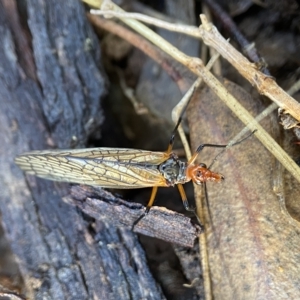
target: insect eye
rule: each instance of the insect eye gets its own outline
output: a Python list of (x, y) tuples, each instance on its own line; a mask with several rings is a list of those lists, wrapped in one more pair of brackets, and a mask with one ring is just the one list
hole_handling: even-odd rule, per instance
[(202, 176), (202, 172), (198, 170), (196, 174), (197, 177), (201, 177)]
[(200, 162), (199, 167), (206, 168), (207, 168), (206, 164), (202, 163), (201, 164)]

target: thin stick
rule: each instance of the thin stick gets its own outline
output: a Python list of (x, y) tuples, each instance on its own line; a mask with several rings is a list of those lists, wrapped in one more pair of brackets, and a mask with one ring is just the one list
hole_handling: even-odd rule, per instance
[(141, 21), (148, 24), (157, 26), (158, 27), (163, 28), (170, 31), (181, 33), (192, 36), (196, 38), (201, 38), (201, 35), (197, 27), (180, 23), (172, 23), (168, 22), (152, 17), (139, 13), (130, 13), (126, 12), (116, 11), (108, 10), (110, 11), (102, 10), (91, 9), (89, 13), (96, 15), (108, 16), (122, 18), (128, 18)]
[[(189, 67), (191, 58), (181, 52), (176, 48), (157, 35), (148, 28), (134, 19), (138, 19), (144, 22), (177, 32), (182, 32), (188, 35), (192, 35), (198, 38), (202, 38), (205, 43), (215, 49), (237, 69), (241, 74), (245, 78), (254, 86), (257, 88), (260, 93), (267, 96), (279, 106), (285, 110), (295, 118), (300, 121), (300, 104), (281, 89), (271, 77), (267, 76), (258, 70), (255, 64), (252, 63), (232, 46), (224, 41), (226, 40), (219, 34), (216, 28), (209, 23), (204, 15), (201, 15), (202, 24), (199, 32), (197, 27), (179, 24), (172, 24), (138, 13), (127, 13), (110, 1), (104, 1), (105, 5), (102, 6), (103, 11), (99, 10), (90, 10), (93, 14), (118, 17), (129, 26), (147, 38), (167, 53), (174, 57), (178, 61)], [(190, 65), (191, 70), (197, 74)]]
[[(226, 30), (230, 35), (239, 45), (242, 49), (243, 53), (246, 54), (249, 59), (253, 62), (258, 63), (263, 61), (256, 49), (254, 45), (249, 42), (239, 29), (235, 22), (234, 22), (229, 14), (224, 10), (222, 8), (216, 1), (212, 0), (204, 0), (203, 2), (209, 7), (209, 11), (216, 17), (218, 21), (222, 23), (222, 24)], [(264, 72), (266, 75), (270, 75), (270, 71), (264, 68)]]
[(300, 121), (300, 104), (277, 85), (272, 77), (267, 76), (258, 70), (256, 65), (252, 63), (231, 45), (225, 41), (216, 28), (210, 23), (208, 23), (204, 15), (200, 15), (202, 23), (200, 30), (203, 40), (207, 45), (213, 47), (238, 70), (238, 72), (254, 86), (256, 87), (259, 93), (266, 96), (280, 107), (284, 109), (296, 119)]
[[(183, 97), (173, 109), (172, 112), (172, 119), (175, 124), (177, 123), (179, 118), (182, 114), (182, 112), (187, 106), (195, 90), (197, 90), (200, 86), (202, 82), (203, 82), (201, 78), (198, 78), (193, 84)], [(192, 156), (190, 148), (184, 132), (182, 124), (180, 124), (178, 128), (178, 131), (186, 153), (187, 160), (189, 160)], [(220, 56), (216, 53), (210, 60), (206, 66), (206, 67), (209, 71)]]
[[(200, 234), (199, 239), (200, 257), (202, 268), (203, 276), (203, 280), (205, 295), (205, 299), (212, 299), (209, 265), (208, 261), (207, 240), (206, 230), (201, 236)], [(190, 88), (183, 97), (177, 105), (173, 108), (172, 113), (172, 119), (175, 124), (177, 123), (180, 117), (182, 117), (182, 113), (186, 108), (194, 93), (194, 91), (198, 89), (203, 81), (200, 77), (199, 77)], [(196, 184), (194, 184), (196, 209), (196, 214), (198, 219), (200, 219), (200, 223), (204, 225), (206, 224), (205, 216), (203, 208), (202, 197), (201, 191)], [(190, 148), (185, 134), (183, 128), (182, 124), (179, 124), (178, 130), (180, 137), (184, 147), (187, 159), (190, 160), (192, 156)], [(206, 66), (209, 71), (220, 56), (217, 52), (210, 60)]]
[[(255, 119), (255, 121), (260, 122), (266, 117), (271, 114), (274, 110), (278, 108), (278, 105), (275, 103), (273, 103), (270, 105), (259, 114)], [(226, 151), (229, 148), (239, 140), (248, 132), (250, 131), (250, 129), (249, 125), (247, 126), (246, 126), (229, 142), (226, 148), (227, 148)], [(287, 92), (290, 95), (292, 95), (297, 92), (300, 88), (300, 80), (291, 86)], [(253, 122), (252, 120), (251, 123)]]
[[(204, 81), (217, 95), (237, 116), (241, 121), (253, 131), (257, 130), (255, 135), (263, 144), (285, 167), (300, 183), (300, 170), (297, 165), (263, 128), (255, 120), (252, 124), (253, 117), (227, 90), (205, 67), (200, 59), (189, 57), (144, 25), (135, 20), (119, 18), (125, 23), (141, 34), (177, 60), (186, 66), (193, 72), (204, 80)], [(268, 95), (271, 99), (275, 97), (280, 96), (276, 101), (289, 113), (295, 118), (300, 120), (300, 105), (292, 98), (285, 93), (281, 88), (277, 86), (273, 79), (267, 77), (259, 71), (244, 57), (236, 50), (218, 33), (216, 28), (206, 22), (205, 16), (201, 15), (202, 22), (201, 31), (206, 36), (205, 40), (208, 44), (212, 37), (216, 35), (222, 46), (217, 47), (213, 42), (212, 45), (224, 56), (224, 49), (219, 49), (222, 47), (231, 53), (227, 54), (234, 62), (235, 68), (242, 68), (238, 63), (243, 63), (243, 70), (238, 69), (243, 76), (249, 71), (246, 78), (257, 87), (262, 94)], [(109, 1), (109, 9), (121, 11), (120, 7)], [(284, 104), (280, 103), (280, 97), (289, 99)], [(292, 106), (286, 104), (289, 103), (293, 102)]]

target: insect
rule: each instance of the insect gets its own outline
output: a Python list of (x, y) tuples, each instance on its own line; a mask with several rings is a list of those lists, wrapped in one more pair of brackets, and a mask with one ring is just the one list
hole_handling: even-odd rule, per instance
[(98, 148), (67, 150), (49, 150), (28, 152), (16, 157), (15, 162), (22, 170), (29, 174), (51, 180), (99, 186), (106, 188), (131, 189), (149, 187), (153, 187), (151, 195), (145, 212), (134, 224), (138, 223), (142, 217), (146, 215), (149, 211), (154, 202), (158, 187), (168, 187), (177, 185), (184, 205), (185, 209), (189, 211), (194, 211), (194, 208), (190, 208), (183, 186), (184, 183), (191, 181), (199, 185), (208, 181), (220, 182), (224, 179), (223, 175), (213, 172), (204, 164), (196, 164), (195, 162), (198, 155), (204, 147), (214, 147), (223, 148), (227, 145), (201, 144), (188, 162), (182, 162), (172, 150), (177, 129), (181, 121), (180, 118), (173, 132), (166, 152), (155, 152), (143, 150), (110, 148)]

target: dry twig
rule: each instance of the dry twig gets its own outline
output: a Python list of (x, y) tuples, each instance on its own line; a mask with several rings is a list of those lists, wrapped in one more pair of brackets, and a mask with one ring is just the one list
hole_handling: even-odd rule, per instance
[[(135, 20), (124, 17), (119, 17), (123, 22), (141, 34), (174, 58), (176, 60), (180, 62), (201, 78), (236, 115), (241, 121), (253, 131), (256, 130), (255, 135), (264, 145), (284, 166), (300, 183), (300, 172), (298, 166), (263, 128), (254, 119), (225, 88), (205, 67), (200, 59), (187, 56), (147, 27)], [(278, 87), (273, 79), (263, 74), (241, 54), (236, 50), (220, 35), (215, 27), (208, 23), (204, 15), (201, 15), (202, 24), (200, 27), (200, 33), (205, 43), (213, 47), (225, 58), (248, 80), (257, 88), (260, 93), (267, 96), (285, 110), (298, 120), (300, 120), (300, 105), (291, 97), (279, 87)], [(108, 16), (114, 10), (118, 13), (124, 13), (119, 7), (110, 1), (106, 1), (102, 8)]]
[[(113, 220), (118, 227), (126, 227), (130, 230), (135, 220), (144, 213), (144, 206), (140, 204), (130, 203), (115, 197), (110, 193), (102, 189), (89, 186), (76, 186), (71, 187), (71, 195), (64, 197), (64, 201), (70, 204), (75, 205), (88, 215), (98, 220), (110, 222)], [(142, 219), (134, 228), (134, 232), (140, 233), (149, 236), (158, 238), (168, 242), (187, 247), (193, 247), (195, 240), (201, 231), (200, 226), (191, 224), (191, 219), (183, 215), (169, 210), (163, 207), (153, 207), (147, 216)]]

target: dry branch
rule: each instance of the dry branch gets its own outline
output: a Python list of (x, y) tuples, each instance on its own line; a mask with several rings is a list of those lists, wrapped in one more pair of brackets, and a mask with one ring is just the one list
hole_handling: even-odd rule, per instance
[[(70, 195), (64, 198), (65, 201), (80, 208), (86, 214), (98, 220), (114, 224), (116, 226), (121, 226), (130, 229), (135, 220), (144, 213), (145, 209), (143, 205), (135, 203), (129, 203), (119, 198), (114, 197), (111, 193), (103, 190), (87, 186), (73, 186)], [(134, 232), (161, 239), (165, 241), (187, 247), (193, 247), (196, 238), (201, 232), (200, 226), (191, 224), (191, 219), (180, 214), (161, 207), (152, 207), (148, 215), (143, 218), (134, 228)]]
[[(256, 130), (255, 135), (264, 145), (291, 174), (300, 182), (300, 171), (298, 166), (289, 156), (251, 115), (227, 90), (221, 82), (207, 70), (200, 59), (188, 56), (179, 50), (161, 37), (156, 34), (150, 29), (136, 20), (124, 17), (117, 17), (142, 35), (171, 56), (176, 60), (184, 65), (195, 74), (201, 78), (236, 115), (252, 131)], [(255, 86), (259, 88), (259, 91), (277, 103), (298, 120), (300, 120), (300, 104), (298, 103), (280, 88), (275, 83), (273, 79), (264, 75), (259, 70), (237, 51), (231, 46), (226, 46), (226, 50), (230, 52), (226, 54), (224, 50), (225, 45), (229, 45), (225, 39), (218, 34), (219, 38), (223, 39), (222, 43), (214, 45), (217, 51), (222, 55), (226, 55), (225, 57), (232, 60), (233, 65)], [(217, 31), (213, 25), (208, 23), (204, 15), (201, 15), (203, 25), (200, 26), (200, 32), (206, 42), (210, 41), (207, 37), (209, 33)], [(123, 10), (111, 1), (105, 1), (102, 8), (109, 15), (110, 11), (115, 11), (118, 13), (123, 13)], [(283, 96), (284, 102), (279, 98)], [(240, 62), (244, 63), (241, 66)]]

